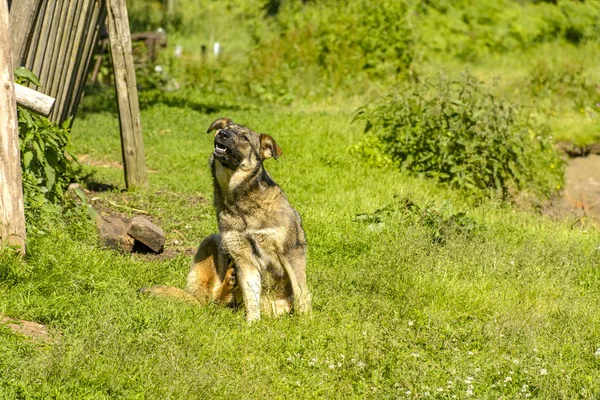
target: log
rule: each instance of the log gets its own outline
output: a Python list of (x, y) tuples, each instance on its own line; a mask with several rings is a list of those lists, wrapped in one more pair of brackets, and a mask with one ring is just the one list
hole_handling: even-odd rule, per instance
[(8, 5), (6, 1), (0, 0), (0, 247), (8, 246), (16, 246), (23, 255), (25, 251), (25, 223), (21, 168), (18, 135), (18, 123), (14, 82), (10, 37)]
[(48, 117), (52, 111), (55, 101), (55, 99), (51, 97), (27, 87), (15, 83), (15, 92), (17, 104), (27, 109), (43, 116)]
[(119, 114), (123, 160), (127, 188), (146, 185), (147, 181), (147, 173), (145, 165), (144, 153), (135, 70), (133, 61), (129, 23), (125, 0), (107, 0), (107, 22), (112, 58)]
[(33, 29), (42, 1), (40, 0), (20, 0), (11, 5), (9, 19), (10, 25), (13, 66), (16, 68), (22, 65), (30, 39), (32, 35)]

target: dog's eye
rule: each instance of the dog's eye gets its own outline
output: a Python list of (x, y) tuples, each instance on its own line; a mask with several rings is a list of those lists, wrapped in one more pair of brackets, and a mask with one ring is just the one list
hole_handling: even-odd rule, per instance
[(242, 139), (245, 141), (249, 142), (250, 141), (248, 136), (246, 135), (242, 135)]

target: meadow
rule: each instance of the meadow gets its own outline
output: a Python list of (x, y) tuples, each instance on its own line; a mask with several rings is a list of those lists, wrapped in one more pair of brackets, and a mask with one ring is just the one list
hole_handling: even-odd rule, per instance
[[(140, 104), (149, 184), (125, 191), (116, 110), (110, 86), (90, 88), (72, 127), (70, 151), (83, 164), (74, 179), (92, 192), (83, 200), (69, 193), (58, 207), (36, 211), (28, 222), (28, 254), (23, 260), (8, 250), (0, 251), (0, 314), (44, 323), (54, 335), (50, 342), (27, 338), (0, 324), (0, 398), (212, 398), (363, 398), (592, 399), (600, 397), (600, 234), (593, 220), (566, 212), (552, 218), (542, 211), (557, 193), (555, 167), (543, 159), (534, 164), (555, 190), (551, 194), (510, 188), (508, 197), (484, 190), (476, 194), (398, 166), (365, 131), (366, 121), (355, 118), (360, 107), (381, 103), (390, 90), (442, 71), (452, 77), (467, 69), (488, 85), (498, 102), (510, 102), (530, 119), (548, 127), (548, 140), (585, 144), (597, 142), (598, 30), (582, 29), (579, 36), (566, 29), (546, 30), (532, 7), (542, 7), (552, 17), (553, 7), (577, 7), (570, 2), (549, 3), (507, 2), (481, 10), (469, 2), (429, 9), (423, 21), (393, 1), (380, 3), (422, 28), (418, 33), (395, 30), (393, 40), (408, 38), (395, 59), (384, 45), (332, 40), (360, 16), (359, 0), (345, 14), (349, 20), (324, 12), (324, 2), (237, 1), (205, 2), (195, 13), (181, 13), (168, 21), (175, 31), (161, 60), (167, 73), (140, 75)], [(246, 324), (243, 309), (227, 309), (214, 305), (203, 307), (141, 296), (136, 289), (157, 283), (183, 287), (194, 247), (217, 229), (212, 203), (212, 185), (208, 162), (214, 140), (205, 130), (217, 117), (226, 117), (274, 137), (285, 155), (265, 166), (302, 216), (309, 243), (307, 273), (314, 307), (311, 316), (293, 315)], [(140, 209), (164, 229), (167, 239), (165, 256), (123, 254), (106, 248), (97, 237), (92, 204), (131, 217)], [(148, 18), (131, 17), (134, 29), (160, 22), (158, 1), (130, 1), (130, 12), (145, 9)], [(366, 50), (361, 57), (383, 57), (389, 63), (356, 68), (364, 59), (332, 60), (356, 47)], [(223, 58), (202, 58), (198, 46), (216, 38), (222, 38)], [(506, 33), (509, 19), (548, 33), (543, 38), (521, 28), (522, 41)], [(484, 22), (469, 25), (487, 44), (468, 42), (460, 32), (467, 15)], [(175, 92), (160, 90), (174, 78), (183, 87)], [(384, 28), (370, 37), (391, 40)], [(171, 56), (178, 43), (185, 49), (181, 58)], [(584, 6), (598, 9), (598, 3), (585, 1)], [(380, 25), (380, 20), (358, 30)]]

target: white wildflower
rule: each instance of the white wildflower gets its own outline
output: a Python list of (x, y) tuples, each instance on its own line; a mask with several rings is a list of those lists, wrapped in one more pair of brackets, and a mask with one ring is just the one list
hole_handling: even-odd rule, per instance
[(547, 370), (545, 368), (541, 368), (540, 371), (540, 375), (544, 375), (543, 376), (548, 374)]

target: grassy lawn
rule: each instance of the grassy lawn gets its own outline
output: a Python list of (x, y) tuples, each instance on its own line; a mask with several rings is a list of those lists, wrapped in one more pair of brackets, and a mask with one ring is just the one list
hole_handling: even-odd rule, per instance
[[(600, 346), (598, 251), (600, 236), (595, 229), (572, 228), (574, 220), (552, 221), (544, 217), (487, 201), (476, 207), (456, 193), (390, 169), (372, 168), (352, 158), (346, 149), (362, 137), (361, 123), (350, 124), (354, 111), (310, 111), (276, 106), (259, 109), (226, 107), (207, 114), (186, 103), (175, 107), (160, 103), (143, 109), (142, 116), (150, 184), (147, 189), (123, 193), (122, 171), (113, 166), (120, 156), (116, 114), (109, 112), (86, 113), (77, 120), (73, 132), (77, 155), (85, 154), (96, 163), (94, 180), (116, 186), (116, 190), (94, 194), (120, 205), (145, 210), (166, 230), (168, 247), (183, 253), (216, 229), (207, 159), (211, 151), (212, 136), (203, 133), (212, 120), (223, 115), (273, 135), (285, 152), (280, 161), (269, 160), (267, 168), (303, 216), (309, 240), (308, 280), (315, 300), (311, 317), (292, 316), (246, 325), (242, 311), (212, 307), (198, 308), (172, 301), (139, 297), (137, 288), (158, 283), (183, 286), (191, 257), (182, 254), (171, 259), (153, 259), (120, 254), (100, 247), (92, 224), (77, 210), (30, 240), (26, 263), (4, 256), (0, 272), (0, 312), (47, 324), (58, 336), (53, 344), (36, 343), (0, 327), (0, 394), (6, 398), (349, 398), (520, 398), (594, 398), (600, 394), (600, 358), (594, 354)], [(355, 217), (397, 202), (408, 197), (423, 209), (440, 216), (441, 222), (429, 224), (399, 206), (375, 221)], [(470, 222), (470, 229), (441, 229), (443, 222), (463, 211)]]
[[(177, 0), (189, 6), (160, 61), (183, 88), (174, 92), (140, 91), (140, 104), (149, 186), (125, 191), (115, 99), (108, 90), (88, 90), (72, 130), (73, 152), (84, 166), (83, 187), (110, 189), (90, 192), (84, 205), (65, 204), (60, 211), (43, 212), (29, 225), (27, 257), (21, 260), (8, 250), (0, 251), (0, 315), (44, 323), (53, 334), (52, 342), (37, 340), (15, 333), (0, 322), (0, 399), (111, 399), (115, 398), (166, 399), (226, 398), (257, 399), (371, 398), (450, 399), (596, 399), (600, 397), (600, 233), (593, 222), (568, 215), (553, 219), (541, 212), (545, 199), (512, 202), (467, 195), (391, 166), (377, 167), (350, 151), (364, 140), (365, 121), (352, 122), (359, 107), (444, 70), (450, 76), (466, 69), (485, 82), (498, 99), (521, 105), (528, 117), (548, 125), (554, 140), (586, 145), (598, 142), (598, 37), (589, 21), (598, 1), (549, 3), (541, 2), (419, 2), (413, 9), (400, 2), (343, 2), (286, 2), (277, 18), (265, 19), (265, 0), (206, 1), (207, 7), (191, 7), (191, 0)], [(214, 138), (205, 129), (220, 116), (272, 135), (283, 150), (283, 158), (266, 161), (266, 168), (302, 216), (309, 243), (307, 273), (313, 300), (312, 315), (265, 318), (249, 326), (241, 309), (191, 306), (180, 302), (140, 296), (137, 289), (157, 283), (183, 287), (194, 250), (203, 238), (217, 231), (208, 161)], [(105, 248), (99, 238), (88, 202), (130, 217), (141, 210), (166, 231), (166, 256), (124, 254)], [(150, 22), (161, 21), (159, 1), (127, 0), (138, 30), (150, 29)], [(211, 46), (217, 39), (224, 49), (221, 60), (200, 56), (200, 44)], [(138, 77), (141, 86), (164, 78), (145, 72)], [(181, 58), (167, 56), (180, 44), (184, 50)]]

